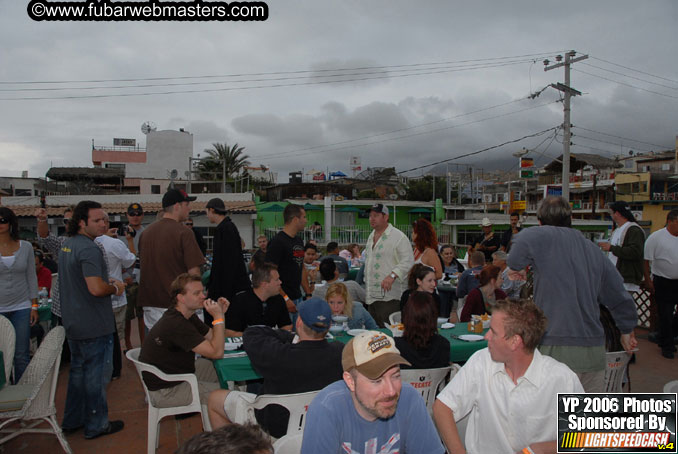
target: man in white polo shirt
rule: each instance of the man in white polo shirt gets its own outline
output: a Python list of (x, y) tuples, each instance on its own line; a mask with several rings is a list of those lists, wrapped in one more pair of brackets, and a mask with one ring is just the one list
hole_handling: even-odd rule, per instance
[[(493, 310), (490, 329), (485, 336), (488, 342), (488, 348), (480, 350), (473, 355), (438, 396), (434, 404), (433, 414), (438, 430), (449, 453), (521, 453), (530, 454), (557, 451), (557, 393), (584, 393), (577, 375), (565, 365), (548, 356), (541, 355), (536, 348), (546, 328), (547, 320), (542, 311), (532, 302), (525, 300), (499, 300)], [(456, 422), (470, 414), (465, 439), (466, 447), (461, 441)]]
[(675, 311), (678, 300), (678, 208), (668, 212), (666, 227), (651, 234), (646, 241), (644, 250), (645, 268), (645, 282), (650, 291), (654, 293), (658, 308), (659, 324), (659, 344), (662, 350), (662, 355), (668, 359), (673, 359), (676, 348), (674, 344), (674, 337), (678, 332), (678, 315)]

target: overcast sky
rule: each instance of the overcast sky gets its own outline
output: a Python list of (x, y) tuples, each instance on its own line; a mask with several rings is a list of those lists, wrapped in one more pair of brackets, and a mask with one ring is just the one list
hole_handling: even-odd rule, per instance
[[(613, 154), (674, 148), (678, 125), (678, 4), (675, 0), (523, 1), (502, 2), (367, 0), (269, 0), (269, 19), (262, 22), (33, 22), (26, 13), (27, 0), (0, 0), (0, 176), (19, 176), (24, 169), (32, 176), (43, 176), (50, 166), (92, 166), (90, 144), (111, 145), (114, 137), (136, 138), (144, 146), (140, 125), (152, 120), (160, 130), (184, 128), (194, 134), (194, 155), (216, 142), (244, 145), (252, 163), (269, 165), (285, 182), (288, 171), (318, 169), (350, 173), (349, 157), (361, 157), (362, 167), (393, 166), (402, 171), (499, 145), (560, 125), (563, 119), (559, 93), (549, 87), (533, 101), (524, 97), (564, 78), (563, 68), (545, 72), (542, 60), (571, 49), (591, 58), (573, 65), (571, 85), (584, 94), (572, 100), (572, 122), (576, 127), (572, 152)], [(540, 165), (562, 152), (561, 138), (549, 133), (451, 162), (473, 164), (489, 169), (516, 167), (512, 153), (526, 146)], [(227, 76), (236, 74), (248, 76), (124, 82), (51, 84), (17, 84), (8, 82), (31, 82)], [(74, 99), (20, 100), (15, 98), (84, 96), (126, 94), (133, 96)], [(190, 90), (212, 90), (207, 92), (140, 95), (156, 92), (177, 92)], [(16, 89), (72, 88), (59, 91), (20, 91)], [(113, 89), (122, 85), (157, 85), (149, 87)], [(405, 174), (419, 175), (430, 168)], [(97, 90), (71, 89), (98, 86)]]

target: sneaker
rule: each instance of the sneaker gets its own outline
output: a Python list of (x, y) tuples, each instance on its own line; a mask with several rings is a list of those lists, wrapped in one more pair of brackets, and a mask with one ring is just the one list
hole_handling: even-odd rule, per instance
[(107, 428), (100, 432), (96, 434), (90, 436), (85, 434), (85, 439), (94, 439), (103, 436), (113, 434), (120, 431), (124, 428), (124, 422), (120, 420), (114, 421), (109, 421)]
[(662, 356), (665, 358), (670, 359), (674, 359), (674, 353), (670, 351), (668, 351), (662, 350)]

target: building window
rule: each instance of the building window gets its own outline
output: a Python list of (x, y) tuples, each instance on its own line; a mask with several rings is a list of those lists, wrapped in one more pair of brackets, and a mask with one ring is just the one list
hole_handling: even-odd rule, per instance
[(160, 194), (160, 185), (151, 185), (151, 193), (154, 194)]
[(671, 164), (667, 164), (669, 163), (665, 164), (662, 164), (661, 169), (661, 170), (666, 171), (672, 170), (671, 169)]

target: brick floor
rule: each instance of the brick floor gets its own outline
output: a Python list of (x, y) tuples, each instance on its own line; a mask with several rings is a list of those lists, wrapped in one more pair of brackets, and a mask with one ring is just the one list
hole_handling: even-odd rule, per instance
[[(125, 359), (121, 379), (111, 382), (108, 392), (109, 419), (122, 419), (125, 423), (124, 430), (116, 434), (93, 440), (85, 440), (81, 431), (66, 437), (75, 454), (103, 454), (146, 453), (147, 413), (143, 390), (137, 374), (132, 364)], [(652, 393), (661, 392), (665, 383), (678, 379), (678, 360), (669, 360), (662, 357), (660, 350), (656, 345), (647, 341), (647, 330), (636, 329), (640, 350), (636, 355), (637, 359), (630, 369), (631, 391)], [(201, 430), (201, 420), (197, 414), (181, 421), (177, 421), (172, 417), (165, 418), (160, 425), (160, 439), (157, 454), (172, 454), (186, 440)], [(1, 446), (0, 453), (20, 454), (25, 453), (58, 453), (62, 451), (55, 436), (45, 434), (31, 434), (21, 436)], [(63, 415), (69, 367), (65, 366), (60, 371), (56, 400), (59, 423)]]

